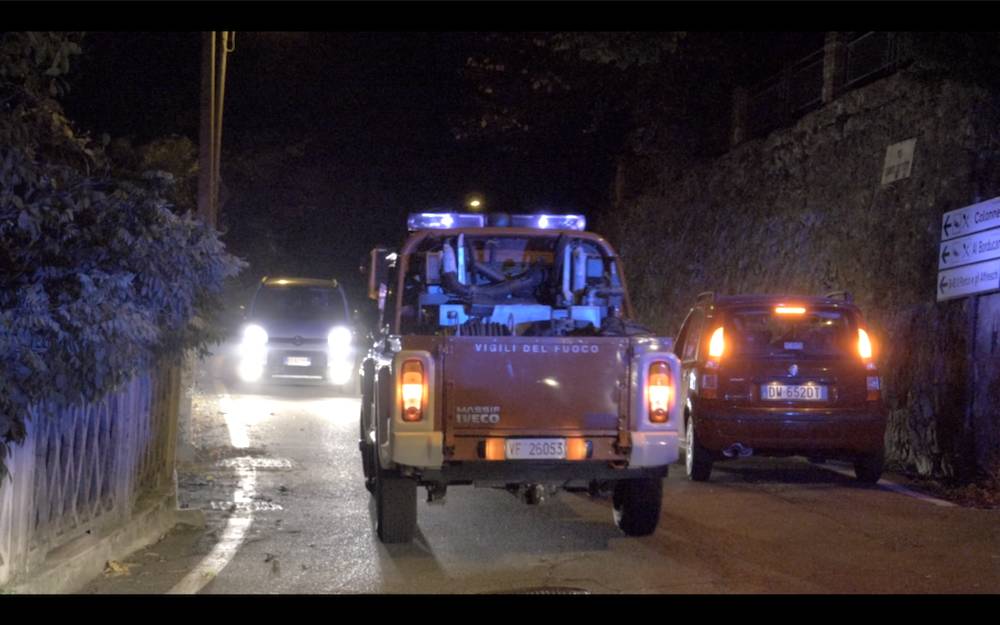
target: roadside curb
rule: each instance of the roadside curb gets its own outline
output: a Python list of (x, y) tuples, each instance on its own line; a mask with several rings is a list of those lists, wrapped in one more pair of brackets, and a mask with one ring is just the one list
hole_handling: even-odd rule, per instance
[(178, 509), (176, 495), (171, 493), (150, 504), (135, 514), (129, 522), (100, 536), (86, 536), (56, 550), (48, 555), (42, 568), (25, 581), (11, 585), (7, 591), (16, 594), (65, 594), (77, 592), (102, 572), (107, 562), (126, 558), (132, 553), (158, 541), (175, 526), (180, 524), (204, 527), (204, 516), (200, 510)]

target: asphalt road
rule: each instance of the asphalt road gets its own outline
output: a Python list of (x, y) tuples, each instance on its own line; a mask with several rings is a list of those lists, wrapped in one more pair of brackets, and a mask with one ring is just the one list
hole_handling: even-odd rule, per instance
[(84, 589), (83, 593), (513, 593), (524, 592), (662, 593), (1000, 593), (1000, 512), (951, 506), (896, 489), (890, 483), (862, 488), (832, 465), (816, 466), (799, 459), (747, 459), (717, 465), (709, 484), (687, 482), (681, 465), (673, 467), (665, 485), (663, 511), (657, 533), (646, 538), (627, 538), (613, 525), (610, 500), (565, 492), (539, 506), (525, 505), (506, 492), (468, 487), (451, 487), (445, 505), (418, 504), (418, 536), (412, 545), (381, 545), (374, 534), (372, 498), (364, 488), (356, 443), (358, 398), (338, 396), (321, 387), (271, 387), (250, 393), (236, 385), (226, 349), (203, 363), (179, 476), (179, 502), (205, 511), (205, 528), (179, 527), (158, 543), (118, 563)]

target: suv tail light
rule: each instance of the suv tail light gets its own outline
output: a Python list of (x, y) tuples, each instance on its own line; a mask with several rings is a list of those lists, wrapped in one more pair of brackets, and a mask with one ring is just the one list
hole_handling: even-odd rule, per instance
[(859, 355), (864, 362), (868, 374), (866, 380), (866, 399), (870, 401), (876, 401), (881, 399), (881, 380), (878, 374), (877, 367), (873, 360), (873, 349), (871, 341), (865, 329), (858, 328), (858, 351)]
[(724, 331), (722, 325), (714, 330), (710, 338), (708, 351), (709, 357), (717, 361), (721, 359), (725, 350), (725, 346)]
[(650, 423), (666, 423), (675, 398), (675, 391), (669, 366), (667, 362), (661, 361), (656, 361), (650, 364), (646, 386)]
[(873, 353), (871, 341), (867, 333), (864, 329), (858, 328), (858, 349), (860, 357), (866, 362), (871, 361)]
[(401, 369), (401, 379), (400, 394), (402, 405), (401, 417), (403, 421), (414, 422), (421, 421), (425, 390), (423, 365), (419, 360), (411, 359), (404, 362)]

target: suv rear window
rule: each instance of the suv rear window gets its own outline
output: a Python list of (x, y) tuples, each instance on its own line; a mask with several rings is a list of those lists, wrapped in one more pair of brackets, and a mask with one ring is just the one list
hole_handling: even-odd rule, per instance
[(845, 310), (817, 308), (808, 308), (803, 313), (779, 314), (772, 308), (754, 308), (729, 311), (725, 328), (727, 342), (736, 354), (751, 356), (775, 356), (786, 355), (831, 356), (849, 355), (855, 342), (851, 314)]

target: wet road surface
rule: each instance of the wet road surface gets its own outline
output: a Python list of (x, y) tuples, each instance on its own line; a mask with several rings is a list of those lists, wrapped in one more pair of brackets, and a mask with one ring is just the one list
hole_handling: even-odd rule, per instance
[(227, 350), (201, 364), (188, 437), (192, 452), (178, 470), (180, 504), (205, 511), (205, 528), (178, 527), (159, 543), (137, 553), (88, 585), (83, 593), (499, 593), (550, 590), (603, 593), (1000, 593), (1000, 511), (945, 506), (880, 487), (859, 487), (835, 465), (816, 466), (799, 459), (748, 459), (716, 465), (710, 483), (691, 483), (684, 478), (682, 464), (673, 467), (665, 485), (663, 511), (657, 533), (645, 538), (627, 538), (613, 525), (610, 501), (565, 492), (539, 506), (527, 506), (506, 492), (465, 486), (450, 488), (445, 505), (428, 505), (419, 490), (417, 537), (412, 545), (382, 545), (374, 535), (372, 501), (363, 484), (357, 441), (359, 399), (314, 386), (276, 386), (248, 391), (235, 382)]

